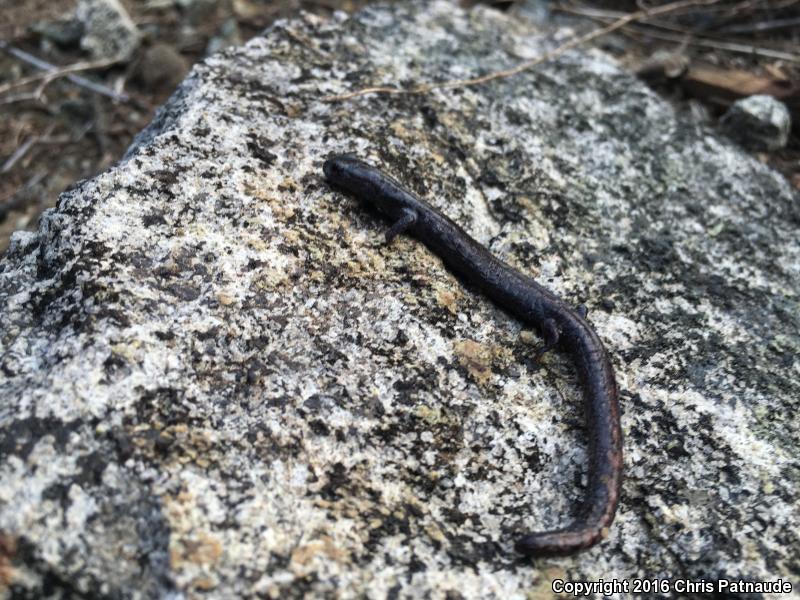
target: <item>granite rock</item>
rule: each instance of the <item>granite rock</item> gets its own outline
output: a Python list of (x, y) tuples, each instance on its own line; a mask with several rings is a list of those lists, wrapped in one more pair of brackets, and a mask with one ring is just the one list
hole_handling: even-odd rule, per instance
[(754, 95), (735, 101), (721, 119), (721, 123), (726, 134), (748, 149), (759, 151), (765, 150), (770, 151), (779, 149), (786, 146), (791, 128), (791, 115), (785, 104), (779, 100), (769, 95)]
[(129, 60), (140, 44), (142, 37), (135, 24), (122, 4), (117, 0), (80, 0), (76, 9), (75, 20), (82, 25), (83, 33), (80, 46), (88, 52), (93, 60), (109, 60), (116, 59), (123, 62)]
[[(479, 87), (328, 102), (323, 97), (377, 84), (400, 85), (486, 73), (536, 56), (566, 36), (481, 7), (465, 13), (448, 1), (376, 7), (327, 21), (310, 16), (280, 22), (242, 47), (225, 50), (199, 63), (118, 165), (64, 193), (34, 233), (16, 233), (0, 267), (0, 595), (6, 597), (446, 597), (549, 598), (552, 580), (738, 579), (799, 581), (800, 351), (800, 203), (784, 179), (699, 123), (683, 117), (600, 51), (575, 50), (521, 75)], [(512, 550), (518, 532), (562, 525), (573, 515), (587, 463), (581, 396), (572, 364), (557, 351), (534, 363), (536, 335), (455, 279), (425, 247), (404, 235), (386, 247), (381, 217), (325, 185), (320, 168), (326, 155), (348, 151), (377, 163), (447, 213), (493, 252), (574, 303), (584, 303), (614, 362), (621, 390), (626, 470), (621, 507), (606, 541), (574, 557), (522, 560)]]

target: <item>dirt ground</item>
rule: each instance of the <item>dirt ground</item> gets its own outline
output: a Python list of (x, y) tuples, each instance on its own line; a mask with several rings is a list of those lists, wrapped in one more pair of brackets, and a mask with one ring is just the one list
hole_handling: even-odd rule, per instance
[[(19, 0), (0, 9), (0, 252), (4, 251), (13, 230), (35, 228), (41, 210), (54, 205), (60, 192), (75, 181), (93, 176), (120, 159), (133, 137), (150, 122), (155, 108), (166, 100), (194, 62), (228, 45), (242, 43), (278, 19), (304, 10), (326, 16), (334, 10), (355, 11), (370, 0), (120, 0), (141, 35), (141, 44), (131, 57), (109, 65), (81, 49), (81, 31), (73, 17), (79, 0)], [(779, 96), (790, 108), (795, 126), (786, 148), (757, 156), (777, 168), (800, 190), (800, 0), (722, 0), (710, 6), (692, 6), (650, 19), (635, 21), (611, 35), (599, 37), (592, 42), (613, 54), (683, 110), (703, 110), (713, 122), (721, 116), (733, 100), (758, 92)], [(581, 32), (602, 27), (643, 6), (663, 4), (617, 0), (589, 3), (570, 2), (542, 3), (555, 19), (573, 19)], [(65, 71), (56, 75), (30, 65), (31, 56), (90, 81), (88, 85), (69, 79)], [(515, 1), (486, 1), (497, 10), (516, 10)], [(102, 91), (90, 89), (92, 83), (104, 86)]]

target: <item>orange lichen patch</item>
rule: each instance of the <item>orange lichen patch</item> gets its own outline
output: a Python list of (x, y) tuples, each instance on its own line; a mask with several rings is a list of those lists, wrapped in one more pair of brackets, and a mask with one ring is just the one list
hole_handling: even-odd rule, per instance
[(204, 532), (200, 532), (186, 538), (172, 540), (170, 551), (170, 563), (173, 568), (179, 568), (187, 564), (202, 566), (210, 566), (215, 564), (223, 554), (223, 548), (221, 542), (216, 538)]
[(307, 573), (314, 569), (310, 566), (317, 558), (328, 559), (338, 562), (345, 562), (347, 558), (347, 553), (343, 550), (335, 545), (332, 539), (326, 535), (320, 538), (312, 541), (307, 544), (300, 546), (293, 551), (290, 560), (290, 568), (292, 572), (299, 576)]
[(207, 534), (199, 534), (196, 539), (187, 541), (184, 545), (186, 552), (186, 558), (190, 561), (197, 564), (214, 564), (222, 554), (223, 550), (222, 546), (219, 540)]
[(288, 203), (273, 201), (271, 203), (272, 211), (276, 218), (283, 222), (287, 222), (291, 218), (295, 216), (296, 212), (295, 207)]
[(201, 576), (192, 580), (191, 587), (201, 590), (210, 590), (215, 588), (219, 584), (216, 580), (207, 576)]
[(452, 112), (442, 111), (437, 114), (437, 118), (447, 130), (460, 130), (464, 124), (462, 115), (457, 116)]
[(509, 346), (495, 345), (492, 348), (492, 360), (494, 365), (499, 366), (505, 366), (515, 361), (514, 353)]
[(223, 292), (219, 292), (217, 295), (217, 300), (221, 305), (225, 306), (229, 306), (235, 302), (235, 297), (227, 293)]
[(562, 568), (551, 568), (545, 570), (537, 577), (532, 582), (526, 597), (529, 600), (549, 600), (554, 597), (552, 589), (552, 582), (557, 579), (567, 580), (566, 571)]
[(279, 182), (272, 180), (253, 180), (248, 178), (242, 182), (242, 189), (245, 194), (258, 201), (266, 203), (269, 207), (276, 219), (283, 222), (288, 221), (296, 212), (296, 204), (287, 200), (287, 193), (297, 192), (299, 188), (297, 182), (291, 178), (285, 178)]
[(519, 337), (520, 341), (527, 345), (534, 346), (539, 343), (540, 339), (534, 331), (528, 330), (520, 330)]
[(292, 285), (291, 273), (297, 270), (294, 268), (285, 269), (279, 268), (272, 268), (268, 267), (263, 269), (261, 273), (253, 280), (252, 287), (257, 290), (266, 291), (271, 291), (285, 289)]
[(194, 504), (194, 495), (188, 490), (184, 489), (175, 496), (173, 498), (177, 505), (183, 507), (187, 508)]
[(437, 524), (431, 523), (424, 526), (424, 530), (430, 538), (436, 542), (441, 543), (445, 543), (447, 538)]
[(16, 539), (10, 535), (0, 532), (0, 591), (6, 590), (15, 578), (15, 570), (11, 563), (17, 548)]
[(261, 181), (253, 181), (245, 180), (242, 185), (242, 188), (245, 194), (255, 199), (270, 202), (274, 194), (274, 190), (261, 184)]
[(396, 120), (389, 125), (392, 133), (401, 139), (409, 139), (413, 134), (409, 132), (409, 131), (405, 124), (400, 120)]
[(451, 289), (437, 288), (436, 291), (436, 299), (438, 303), (446, 308), (453, 314), (457, 314), (457, 296)]
[(292, 192), (296, 192), (300, 189), (296, 180), (290, 177), (285, 177), (279, 185), (278, 187), (280, 190), (284, 190)]
[(439, 165), (443, 165), (446, 161), (446, 157), (443, 155), (439, 153), (431, 151), (429, 155), (431, 159), (437, 163)]
[(472, 340), (466, 340), (455, 343), (454, 350), (458, 359), (461, 364), (479, 384), (485, 384), (491, 377), (492, 373), (491, 369), (492, 353), (489, 348)]
[(190, 428), (184, 424), (168, 426), (155, 418), (150, 425), (137, 427), (132, 431), (131, 440), (134, 445), (147, 455), (156, 456), (161, 464), (166, 465), (175, 463), (184, 464), (196, 464), (204, 468), (208, 467), (218, 456), (217, 445), (213, 432), (200, 428), (196, 429)]
[(299, 116), (303, 113), (303, 107), (300, 103), (284, 101), (284, 106), (285, 112), (287, 117), (291, 118), (295, 118)]

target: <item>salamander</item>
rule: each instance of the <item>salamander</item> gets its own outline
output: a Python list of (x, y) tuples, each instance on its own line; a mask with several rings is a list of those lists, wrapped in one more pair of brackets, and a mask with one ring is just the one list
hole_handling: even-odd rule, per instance
[(447, 268), (463, 281), (476, 287), (495, 303), (515, 317), (535, 327), (545, 340), (538, 354), (557, 348), (567, 353), (575, 363), (582, 386), (588, 434), (588, 481), (576, 518), (564, 528), (526, 533), (516, 540), (515, 549), (526, 556), (541, 556), (570, 554), (589, 547), (605, 537), (614, 518), (619, 501), (623, 469), (622, 440), (617, 385), (611, 361), (600, 339), (587, 320), (585, 307), (573, 308), (556, 295), (527, 276), (497, 258), (448, 217), (382, 171), (352, 155), (333, 155), (324, 162), (323, 171), (330, 184), (374, 206), (393, 222), (384, 235), (388, 244), (400, 233), (411, 234), (442, 259)]

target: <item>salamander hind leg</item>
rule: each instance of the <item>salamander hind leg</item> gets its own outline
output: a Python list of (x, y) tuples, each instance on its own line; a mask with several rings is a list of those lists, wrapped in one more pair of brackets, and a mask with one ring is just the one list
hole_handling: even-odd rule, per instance
[(417, 214), (415, 211), (408, 209), (404, 209), (402, 215), (385, 233), (385, 239), (387, 244), (392, 242), (392, 241), (396, 236), (405, 231), (416, 223), (417, 219)]
[(560, 336), (560, 331), (555, 320), (551, 319), (547, 319), (542, 323), (541, 332), (544, 339), (544, 343), (536, 352), (536, 360), (540, 359), (545, 353), (553, 349), (558, 343)]

